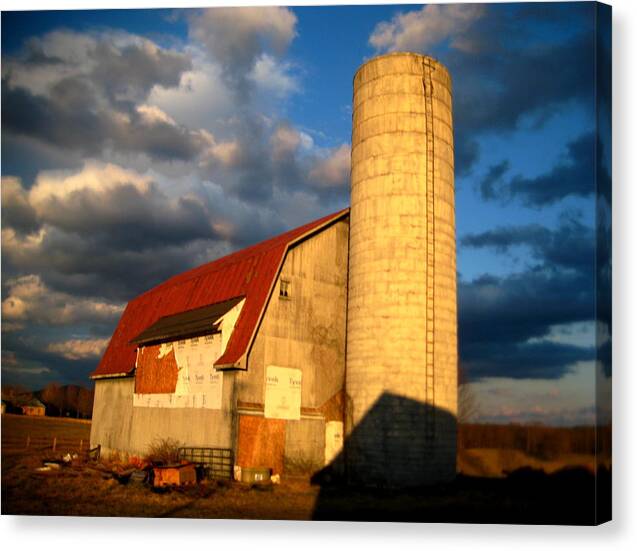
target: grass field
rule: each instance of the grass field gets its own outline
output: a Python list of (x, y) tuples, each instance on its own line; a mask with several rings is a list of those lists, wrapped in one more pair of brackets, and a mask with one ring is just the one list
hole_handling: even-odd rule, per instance
[(88, 446), (90, 435), (90, 421), (65, 418), (47, 417), (34, 417), (11, 414), (3, 414), (2, 419), (2, 447), (3, 453), (25, 449), (28, 443), (29, 448), (41, 449), (52, 445), (55, 438), (57, 449), (73, 449), (80, 448), (80, 442), (85, 450)]
[[(278, 486), (252, 487), (232, 482), (210, 482), (187, 488), (158, 493), (143, 485), (121, 484), (101, 470), (83, 467), (64, 467), (60, 471), (44, 474), (36, 471), (45, 458), (53, 457), (53, 450), (11, 450), (2, 446), (2, 514), (104, 516), (330, 520), (508, 523), (539, 523), (590, 524), (595, 522), (594, 496), (610, 498), (610, 472), (602, 468), (596, 481), (592, 456), (570, 456), (548, 462), (532, 458), (517, 450), (461, 450), (458, 460), (460, 474), (454, 482), (410, 491), (368, 490), (339, 486), (312, 485), (307, 479), (285, 479)], [(2, 416), (2, 437), (20, 435), (28, 431), (36, 437), (88, 438), (90, 424), (63, 419)]]

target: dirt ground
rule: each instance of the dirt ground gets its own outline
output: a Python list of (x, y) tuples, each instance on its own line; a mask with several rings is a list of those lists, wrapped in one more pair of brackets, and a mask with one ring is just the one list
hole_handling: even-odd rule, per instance
[[(71, 465), (45, 474), (35, 471), (52, 452), (11, 450), (2, 448), (2, 514), (31, 515), (161, 517), (326, 520), (547, 524), (592, 524), (610, 516), (610, 470), (600, 469), (595, 478), (591, 457), (577, 457), (548, 464), (505, 450), (470, 450), (460, 455), (458, 463), (462, 471), (452, 483), (407, 491), (372, 490), (333, 485), (313, 485), (308, 478), (283, 478), (280, 485), (250, 486), (228, 481), (211, 481), (190, 487), (159, 492), (143, 484), (117, 482), (108, 472), (112, 465)], [(65, 426), (70, 431), (87, 430), (88, 424), (81, 428)], [(602, 507), (595, 511), (595, 495)], [(524, 467), (525, 461), (533, 465)]]

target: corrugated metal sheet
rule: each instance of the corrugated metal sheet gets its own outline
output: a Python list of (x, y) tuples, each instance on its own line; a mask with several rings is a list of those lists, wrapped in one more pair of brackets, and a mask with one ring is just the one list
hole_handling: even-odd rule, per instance
[(235, 329), (223, 355), (216, 361), (216, 366), (237, 365), (247, 351), (264, 310), (266, 303), (288, 247), (295, 243), (348, 214), (348, 208), (212, 262), (175, 276), (129, 302), (98, 366), (91, 376), (97, 378), (127, 374), (134, 370), (136, 347), (130, 341), (161, 318), (204, 307), (244, 295), (246, 300), (236, 324)]
[(214, 329), (214, 324), (224, 315), (241, 301), (244, 297), (236, 297), (216, 304), (161, 318), (130, 341), (134, 344), (142, 344), (204, 335), (212, 333)]

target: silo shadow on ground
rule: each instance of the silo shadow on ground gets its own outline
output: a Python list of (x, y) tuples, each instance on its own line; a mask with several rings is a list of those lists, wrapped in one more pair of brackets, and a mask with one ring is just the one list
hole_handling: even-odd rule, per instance
[[(312, 477), (312, 484), (320, 486), (312, 517), (316, 520), (407, 522), (530, 524), (556, 524), (589, 525), (601, 523), (611, 518), (611, 470), (598, 467), (597, 474), (583, 467), (568, 467), (551, 474), (527, 467), (520, 468), (499, 478), (458, 475), (444, 482), (399, 487), (385, 482), (398, 479), (390, 475), (383, 477), (372, 469), (366, 481), (359, 471), (353, 474), (347, 463), (348, 453), (360, 453), (360, 442), (366, 442), (391, 420), (390, 412), (396, 410), (412, 415), (414, 419), (422, 418), (426, 406), (420, 402), (389, 394), (384, 394), (345, 440), (344, 450), (328, 465)], [(410, 435), (394, 431), (376, 446), (375, 455), (386, 453), (391, 463), (391, 453), (405, 454), (417, 439), (420, 427)], [(436, 408), (434, 413), (438, 421), (456, 422), (450, 413)]]

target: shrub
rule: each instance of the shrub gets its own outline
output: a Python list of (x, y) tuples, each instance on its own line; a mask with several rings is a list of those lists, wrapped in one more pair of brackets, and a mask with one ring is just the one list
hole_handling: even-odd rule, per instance
[(171, 438), (157, 438), (150, 443), (146, 460), (152, 463), (167, 464), (179, 462), (179, 449), (181, 446), (180, 442)]

